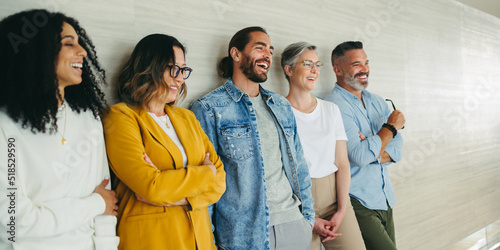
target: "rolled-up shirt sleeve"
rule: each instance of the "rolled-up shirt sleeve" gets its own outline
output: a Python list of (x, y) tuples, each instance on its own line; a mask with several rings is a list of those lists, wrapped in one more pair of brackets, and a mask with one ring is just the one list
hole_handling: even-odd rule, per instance
[[(344, 126), (348, 140), (347, 143), (348, 155), (350, 162), (354, 164), (359, 167), (363, 167), (378, 161), (378, 156), (380, 152), (382, 144), (380, 137), (377, 135), (370, 136), (369, 131), (363, 131), (358, 124), (358, 119), (352, 114), (348, 108), (343, 108), (345, 109), (341, 109)], [(359, 132), (363, 133), (367, 140), (361, 141), (360, 137)]]

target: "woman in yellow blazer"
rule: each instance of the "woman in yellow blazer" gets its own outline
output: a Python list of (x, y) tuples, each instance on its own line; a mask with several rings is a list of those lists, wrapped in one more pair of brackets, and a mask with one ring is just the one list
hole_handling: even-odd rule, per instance
[(174, 37), (158, 34), (145, 36), (136, 46), (130, 58), (120, 73), (118, 92), (122, 102), (112, 106), (104, 121), (106, 144), (110, 166), (117, 177), (115, 187), (119, 201), (118, 220), (119, 249), (155, 249), (215, 249), (209, 215), (207, 207), (217, 201), (225, 191), (225, 174), (222, 163), (193, 113), (186, 109), (175, 106), (179, 98), (183, 98), (187, 92), (184, 82), (193, 70), (185, 66), (184, 47)]

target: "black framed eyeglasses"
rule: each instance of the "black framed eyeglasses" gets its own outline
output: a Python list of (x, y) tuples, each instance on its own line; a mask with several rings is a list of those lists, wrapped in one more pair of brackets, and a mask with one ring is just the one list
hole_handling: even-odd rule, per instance
[[(390, 102), (393, 108), (393, 110), (396, 110), (396, 108), (392, 100), (390, 99), (385, 99), (386, 102)], [(404, 129), (405, 127), (404, 126), (400, 129)]]
[(182, 68), (177, 65), (168, 65), (167, 67), (171, 68), (170, 69), (170, 75), (174, 78), (175, 78), (182, 72), (183, 79), (188, 79), (190, 75), (193, 70), (193, 69), (188, 67), (184, 67)]
[(317, 67), (319, 70), (324, 64), (320, 61), (314, 62), (311, 60), (304, 60), (306, 61), (296, 62), (289, 65), (292, 66), (299, 63), (302, 63), (304, 67), (311, 70), (313, 67)]

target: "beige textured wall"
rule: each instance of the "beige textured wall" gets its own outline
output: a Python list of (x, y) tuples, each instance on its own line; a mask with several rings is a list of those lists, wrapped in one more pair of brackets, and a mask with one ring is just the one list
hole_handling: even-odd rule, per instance
[(106, 90), (109, 102), (114, 103), (114, 84), (118, 70), (137, 42), (144, 36), (151, 33), (166, 33), (176, 37), (188, 47), (187, 62), (195, 71), (187, 83), (189, 88), (188, 97), (181, 106), (187, 107), (192, 101), (223, 83), (216, 73), (216, 64), (225, 53), (230, 38), (238, 30), (247, 26), (259, 25), (267, 29), (276, 50), (270, 76), (264, 86), (283, 95), (289, 90), (279, 67), (280, 54), (286, 45), (302, 40), (317, 44), (320, 59), (326, 63), (314, 94), (323, 97), (330, 91), (334, 82), (329, 56), (334, 46), (343, 41), (357, 39), (363, 40), (371, 65), (370, 85), (368, 90), (394, 100), (396, 106), (405, 113), (407, 124), (402, 133), (405, 139), (403, 161), (389, 167), (397, 196), (395, 212), (398, 245), (400, 249), (441, 249), (500, 218), (500, 29), (500, 20), (451, 0), (423, 0), (419, 1), (401, 0), (352, 0), (254, 1), (232, 0), (162, 1), (114, 0), (104, 1), (34, 0), (11, 1), (1, 0), (0, 18), (21, 10), (32, 8), (44, 8), (61, 11), (78, 19), (94, 41), (102, 64), (106, 70), (110, 83)]

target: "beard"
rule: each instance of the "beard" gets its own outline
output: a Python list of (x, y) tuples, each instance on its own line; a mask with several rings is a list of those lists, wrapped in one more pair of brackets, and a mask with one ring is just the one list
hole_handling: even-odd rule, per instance
[(268, 62), (268, 65), (270, 65), (269, 61), (265, 59), (261, 59), (257, 61), (253, 61), (251, 58), (247, 57), (240, 66), (240, 68), (245, 76), (250, 80), (257, 83), (261, 83), (266, 81), (267, 79), (267, 72), (259, 73), (256, 69), (257, 67), (256, 63), (261, 61)]
[[(368, 79), (369, 73), (359, 73), (353, 76), (352, 76), (348, 73), (347, 72), (344, 76), (344, 80), (348, 85), (357, 90), (361, 90), (359, 91), (366, 89), (368, 85)], [(361, 82), (356, 78), (359, 76), (363, 76), (361, 75), (365, 75), (367, 76), (367, 80), (365, 82)]]

